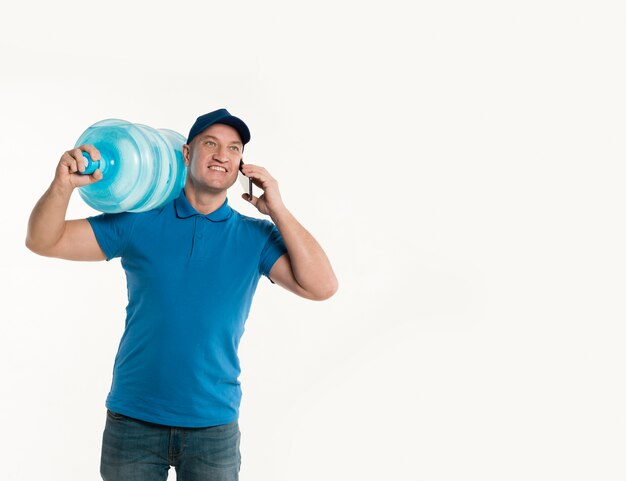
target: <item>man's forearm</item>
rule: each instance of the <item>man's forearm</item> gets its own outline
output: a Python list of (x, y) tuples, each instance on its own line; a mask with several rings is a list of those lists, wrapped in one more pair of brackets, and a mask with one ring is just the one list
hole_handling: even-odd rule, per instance
[(46, 250), (54, 246), (62, 237), (65, 227), (65, 218), (70, 198), (72, 193), (72, 189), (64, 188), (53, 182), (49, 188), (40, 199), (37, 203), (32, 212), (29, 220), (26, 241), (26, 246), (34, 252), (41, 254), (45, 254)]
[(264, 167), (245, 163), (241, 168), (242, 173), (253, 180), (254, 184), (261, 188), (265, 192), (259, 197), (249, 197), (247, 193), (242, 196), (250, 202), (263, 214), (269, 215), (278, 229), (284, 240), (288, 253), (287, 257), (278, 260), (272, 268), (270, 274), (274, 276), (277, 282), (289, 290), (307, 299), (321, 300), (329, 298), (337, 291), (338, 283), (330, 263), (322, 248), (313, 237), (295, 218), (287, 209), (282, 201), (277, 182)]
[(276, 212), (272, 212), (271, 217), (284, 240), (289, 256), (294, 277), (300, 286), (305, 290), (311, 293), (317, 293), (324, 295), (337, 290), (337, 281), (329, 260), (322, 248), (312, 235), (308, 232), (285, 207)]

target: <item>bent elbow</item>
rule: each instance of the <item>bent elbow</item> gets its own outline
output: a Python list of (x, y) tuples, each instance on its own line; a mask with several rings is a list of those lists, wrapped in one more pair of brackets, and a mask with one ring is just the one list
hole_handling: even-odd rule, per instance
[(41, 244), (36, 242), (31, 238), (27, 235), (25, 242), (25, 247), (35, 254), (46, 257), (52, 257), (51, 253), (48, 250), (41, 246)]
[(39, 254), (36, 244), (27, 236), (25, 240), (25, 247), (34, 253)]
[(336, 278), (331, 282), (330, 282), (322, 289), (317, 293), (313, 300), (319, 301), (323, 301), (328, 299), (332, 297), (336, 293), (338, 289), (338, 282)]

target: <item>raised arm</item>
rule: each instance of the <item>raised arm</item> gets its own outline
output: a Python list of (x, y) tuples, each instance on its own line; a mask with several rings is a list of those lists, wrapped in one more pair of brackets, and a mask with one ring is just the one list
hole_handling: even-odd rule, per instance
[(89, 222), (85, 219), (67, 221), (65, 218), (70, 197), (75, 188), (95, 182), (103, 178), (101, 173), (98, 169), (92, 175), (80, 175), (77, 171), (84, 171), (84, 165), (82, 151), (88, 152), (95, 161), (101, 157), (96, 147), (85, 145), (78, 148), (65, 152), (62, 156), (57, 166), (54, 179), (48, 189), (37, 203), (32, 212), (29, 220), (26, 241), (26, 246), (32, 251), (40, 255), (71, 260), (94, 261), (102, 260), (106, 258), (96, 239)]
[(279, 285), (302, 297), (314, 300), (324, 300), (330, 298), (338, 290), (338, 283), (329, 260), (322, 248), (314, 238), (297, 220), (288, 210), (285, 206), (280, 195), (277, 182), (264, 168), (250, 164), (245, 164), (242, 169), (243, 174), (252, 179), (255, 184), (264, 190), (264, 194), (259, 197), (248, 198), (248, 194), (244, 194), (243, 198), (251, 202), (261, 212), (271, 217), (282, 236), (288, 252), (276, 261), (269, 274), (271, 279)]

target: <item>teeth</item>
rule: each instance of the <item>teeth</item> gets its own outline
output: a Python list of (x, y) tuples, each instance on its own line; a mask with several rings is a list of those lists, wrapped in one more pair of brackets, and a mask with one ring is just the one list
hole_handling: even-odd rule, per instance
[(226, 172), (226, 171), (223, 167), (215, 166), (210, 166), (209, 168), (213, 170), (219, 171), (222, 172)]

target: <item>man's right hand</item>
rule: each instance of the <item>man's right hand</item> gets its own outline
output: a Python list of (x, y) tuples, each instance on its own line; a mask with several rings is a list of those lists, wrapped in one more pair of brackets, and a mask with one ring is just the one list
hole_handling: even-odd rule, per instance
[(87, 152), (95, 162), (101, 159), (100, 152), (92, 145), (86, 144), (65, 152), (62, 156), (57, 166), (53, 183), (62, 189), (70, 191), (77, 187), (91, 184), (100, 180), (103, 178), (102, 172), (97, 168), (91, 175), (84, 175), (79, 173), (85, 171), (85, 161), (82, 152)]
[(35, 253), (46, 256), (71, 260), (92, 261), (104, 260), (106, 257), (99, 245), (90, 224), (87, 219), (65, 220), (68, 204), (74, 188), (93, 183), (102, 179), (102, 171), (96, 170), (92, 175), (84, 175), (77, 173), (85, 171), (85, 164), (82, 152), (86, 152), (96, 161), (100, 159), (100, 152), (93, 145), (82, 145), (63, 154), (57, 166), (54, 179), (50, 187), (37, 203), (30, 216), (26, 241), (26, 246)]

